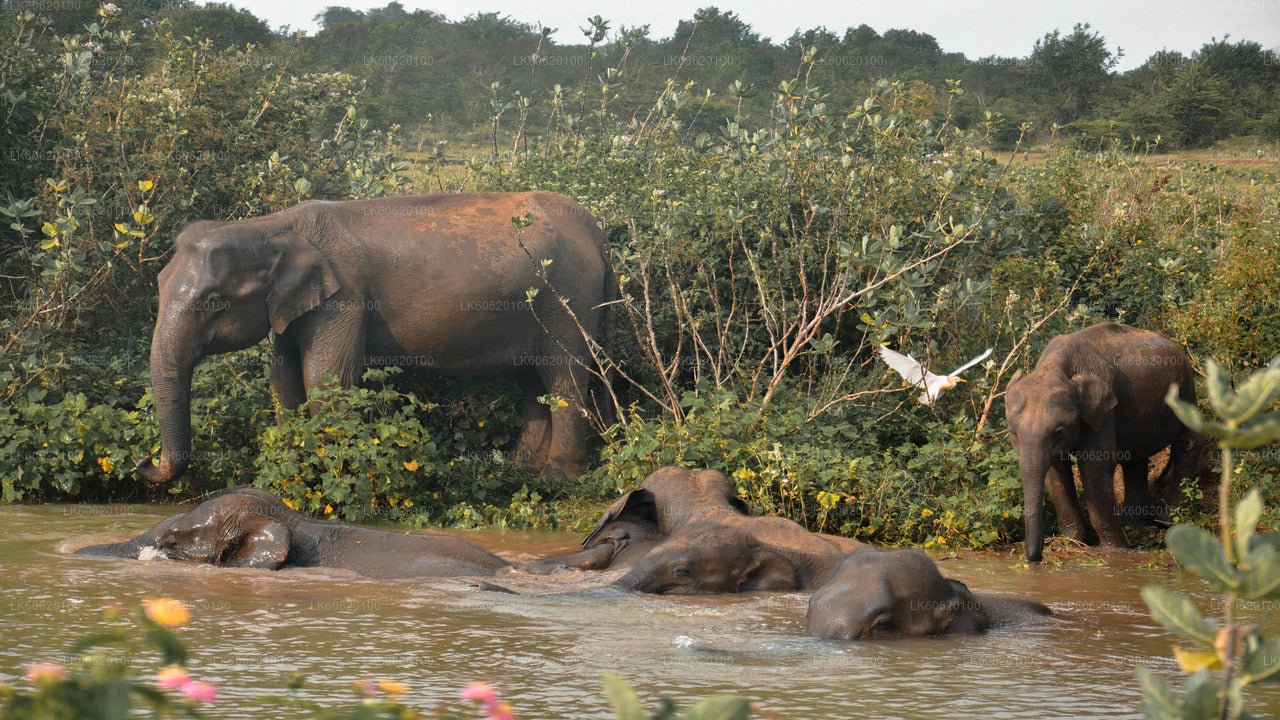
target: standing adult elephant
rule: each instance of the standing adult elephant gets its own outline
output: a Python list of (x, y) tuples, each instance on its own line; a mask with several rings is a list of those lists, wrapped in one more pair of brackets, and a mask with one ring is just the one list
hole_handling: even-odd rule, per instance
[[(434, 373), (461, 375), (514, 374), (522, 387), (525, 426), (514, 450), (516, 460), (546, 475), (578, 476), (584, 467), (586, 434), (584, 415), (591, 358), (587, 334), (611, 331), (609, 299), (617, 292), (606, 245), (593, 217), (572, 199), (544, 192), (443, 194), (337, 202), (311, 201), (263, 217), (229, 222), (196, 222), (179, 233), (172, 259), (159, 275), (160, 307), (152, 341), (151, 376), (163, 447), (157, 466), (148, 457), (137, 464), (151, 483), (168, 482), (184, 472), (190, 462), (190, 386), (193, 368), (203, 356), (248, 348), (275, 330), (270, 386), (283, 406), (294, 409), (329, 375), (352, 386), (370, 365), (418, 366)], [(538, 398), (551, 393), (568, 404), (554, 413)], [(542, 290), (531, 301), (526, 294), (530, 287)]]
[[(1148, 489), (1148, 458), (1171, 445), (1169, 471), (1175, 480), (1191, 475), (1204, 440), (1181, 423), (1163, 400), (1170, 386), (1176, 384), (1183, 401), (1195, 403), (1194, 379), (1187, 356), (1178, 346), (1154, 333), (1113, 323), (1103, 323), (1051, 340), (1031, 373), (1015, 373), (1006, 390), (1006, 410), (1011, 442), (1018, 453), (1024, 493), (1025, 551), (1028, 561), (1040, 562), (1043, 548), (1042, 511), (1044, 489), (1047, 485), (1063, 535), (1083, 543), (1086, 532), (1077, 502), (1071, 464), (1073, 457), (1078, 464), (1091, 523), (1104, 546), (1128, 547), (1120, 522), (1121, 514), (1153, 520), (1162, 513)], [(1124, 469), (1125, 507), (1116, 509), (1112, 478), (1117, 462)]]

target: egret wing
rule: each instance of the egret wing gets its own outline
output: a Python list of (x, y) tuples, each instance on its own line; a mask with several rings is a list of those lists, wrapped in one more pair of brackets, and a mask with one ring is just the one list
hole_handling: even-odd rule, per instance
[(970, 368), (984, 360), (993, 353), (993, 348), (988, 348), (985, 352), (949, 374), (949, 376), (955, 376)]
[(884, 362), (897, 372), (909, 383), (918, 387), (925, 388), (928, 373), (923, 365), (910, 356), (901, 354), (882, 345), (878, 348)]

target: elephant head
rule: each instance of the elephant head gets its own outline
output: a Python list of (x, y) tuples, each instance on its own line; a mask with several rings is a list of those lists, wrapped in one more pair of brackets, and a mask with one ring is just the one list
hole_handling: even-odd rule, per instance
[(724, 474), (713, 470), (694, 471), (672, 466), (657, 469), (647, 477), (638, 489), (630, 492), (609, 507), (583, 542), (584, 547), (588, 546), (612, 523), (623, 521), (655, 524), (661, 534), (670, 535), (691, 524), (713, 519), (720, 515), (751, 516), (751, 509), (737, 494), (732, 484)]
[(686, 528), (650, 552), (629, 572), (614, 583), (615, 587), (638, 592), (661, 594), (695, 594), (744, 592), (758, 590), (795, 590), (803, 587), (806, 568), (788, 553), (780, 549), (760, 543), (753, 535), (739, 529), (711, 523), (699, 523)]
[(1071, 449), (1077, 446), (1082, 432), (1097, 431), (1103, 428), (1117, 404), (1110, 373), (1081, 372), (1069, 375), (1054, 368), (1038, 368), (1027, 374), (1016, 373), (1008, 384), (1006, 394), (1006, 415), (1011, 441), (1018, 455), (1024, 495), (1025, 545), (1027, 559), (1032, 562), (1041, 561), (1043, 546), (1042, 514), (1046, 473), (1054, 462), (1067, 460)]
[(241, 489), (217, 496), (201, 504), (192, 510), (169, 518), (142, 535), (125, 542), (81, 548), (75, 554), (135, 558), (149, 550), (168, 559), (188, 561), (232, 567), (279, 568), (288, 558), (291, 542), (291, 532), (285, 518), (292, 512), (276, 498), (264, 492), (251, 489)]
[(160, 306), (152, 340), (150, 365), (154, 399), (161, 432), (162, 450), (158, 466), (149, 457), (136, 462), (143, 475), (151, 483), (164, 483), (179, 477), (191, 463), (190, 386), (194, 366), (206, 355), (243, 349), (257, 343), (272, 329), (281, 333), (291, 321), (317, 306), (338, 290), (338, 279), (330, 263), (311, 243), (288, 227), (275, 223), (243, 221), (239, 222), (200, 222), (187, 226), (176, 239), (174, 255), (158, 276)]
[(819, 638), (851, 640), (901, 636), (921, 636), (952, 633), (969, 633), (985, 631), (992, 623), (981, 602), (974, 597), (963, 583), (944, 578), (930, 558), (916, 550), (885, 551), (868, 547), (849, 554), (838, 565), (832, 578), (811, 596), (807, 617), (809, 634)]

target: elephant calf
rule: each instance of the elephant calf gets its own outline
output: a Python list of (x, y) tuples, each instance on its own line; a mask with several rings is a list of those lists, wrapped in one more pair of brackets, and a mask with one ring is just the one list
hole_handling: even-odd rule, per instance
[(807, 554), (842, 554), (863, 546), (861, 542), (848, 538), (811, 532), (787, 518), (753, 516), (750, 508), (723, 473), (713, 470), (691, 470), (667, 465), (651, 473), (636, 490), (631, 491), (607, 509), (583, 542), (584, 551), (537, 561), (526, 567), (530, 572), (545, 573), (560, 568), (595, 569), (630, 567), (669, 538), (686, 528), (701, 524), (713, 524), (742, 531), (759, 543)]
[(445, 534), (392, 532), (327, 521), (316, 521), (294, 511), (270, 493), (254, 488), (242, 487), (220, 493), (189, 511), (169, 518), (133, 539), (118, 543), (86, 546), (73, 554), (136, 559), (151, 556), (231, 567), (248, 567), (274, 569), (285, 567), (329, 567), (350, 570), (372, 578), (490, 576), (509, 566), (508, 562), (472, 542)]
[(930, 557), (916, 550), (883, 550), (867, 547), (849, 554), (833, 569), (830, 578), (811, 596), (807, 615), (808, 633), (818, 638), (850, 640), (981, 632), (995, 626), (1014, 624), (1053, 614), (1049, 608), (1033, 600), (1009, 596), (973, 594), (963, 583), (943, 577)]
[[(1121, 514), (1153, 520), (1168, 513), (1152, 500), (1148, 487), (1148, 458), (1171, 446), (1168, 472), (1175, 481), (1193, 474), (1204, 439), (1181, 423), (1163, 400), (1169, 388), (1176, 385), (1183, 401), (1195, 404), (1194, 378), (1186, 354), (1178, 346), (1154, 333), (1114, 323), (1102, 323), (1050, 340), (1032, 372), (1015, 374), (1006, 388), (1006, 412), (1011, 441), (1018, 454), (1024, 493), (1025, 551), (1028, 561), (1040, 562), (1043, 548), (1042, 511), (1044, 489), (1048, 488), (1063, 536), (1084, 543), (1085, 529), (1077, 501), (1071, 461), (1078, 464), (1090, 519), (1103, 546), (1128, 547), (1120, 522)], [(1124, 470), (1125, 507), (1116, 509), (1112, 476), (1118, 462)]]

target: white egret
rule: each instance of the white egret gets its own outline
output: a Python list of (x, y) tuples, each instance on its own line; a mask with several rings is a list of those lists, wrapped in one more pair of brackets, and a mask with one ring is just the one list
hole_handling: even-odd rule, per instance
[(957, 383), (966, 381), (958, 377), (960, 373), (984, 360), (992, 353), (993, 349), (989, 348), (982, 354), (947, 375), (938, 375), (929, 371), (919, 362), (909, 355), (904, 355), (882, 345), (878, 348), (882, 359), (911, 385), (924, 389), (918, 400), (923, 404), (932, 406), (942, 391), (955, 387)]

